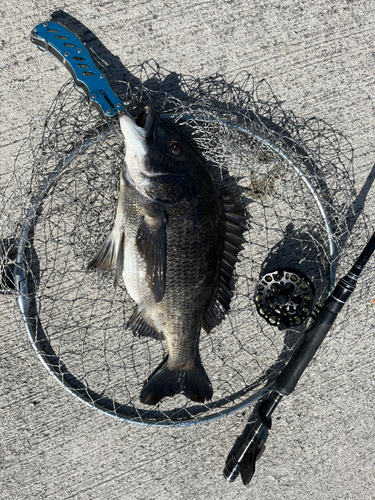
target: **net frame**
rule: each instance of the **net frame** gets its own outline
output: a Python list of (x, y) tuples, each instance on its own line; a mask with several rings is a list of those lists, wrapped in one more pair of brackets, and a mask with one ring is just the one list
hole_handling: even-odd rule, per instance
[[(23, 322), (30, 342), (42, 363), (51, 374), (69, 393), (97, 411), (118, 419), (144, 425), (154, 425), (163, 427), (176, 426), (184, 427), (214, 420), (236, 412), (254, 403), (272, 388), (273, 384), (265, 376), (266, 385), (244, 400), (224, 410), (220, 409), (216, 413), (207, 415), (210, 408), (207, 406), (202, 415), (191, 413), (190, 417), (180, 417), (178, 413), (175, 420), (170, 417), (163, 419), (148, 418), (141, 412), (138, 417), (129, 417), (116, 407), (111, 412), (69, 384), (64, 375), (54, 368), (49, 357), (45, 355), (40, 341), (36, 338), (31, 319), (28, 315), (27, 271), (24, 265), (28, 231), (32, 229), (35, 218), (42, 201), (65, 171), (80, 156), (84, 156), (89, 148), (119, 133), (113, 122), (101, 123), (94, 129), (86, 130), (85, 135), (89, 139), (81, 140), (79, 146), (61, 155), (58, 144), (55, 149), (63, 158), (59, 160), (57, 168), (48, 174), (48, 178), (33, 200), (22, 223), (22, 228), (18, 243), (15, 275), (17, 302), (20, 308)], [(135, 109), (139, 107), (139, 102), (156, 104), (164, 98), (164, 109), (178, 108), (174, 113), (160, 113), (163, 119), (174, 121), (178, 125), (188, 124), (196, 129), (198, 122), (205, 128), (212, 126), (227, 129), (234, 129), (249, 137), (263, 148), (282, 159), (305, 184), (316, 204), (327, 236), (328, 276), (327, 290), (331, 290), (335, 280), (337, 255), (335, 251), (337, 244), (337, 226), (335, 232), (332, 228), (332, 216), (327, 214), (324, 204), (330, 206), (330, 202), (322, 201), (311, 180), (294, 158), (295, 150), (289, 155), (287, 151), (291, 149), (281, 134), (265, 127), (256, 115), (251, 117), (251, 124), (248, 117), (242, 117), (242, 123), (239, 123), (238, 115), (227, 106), (218, 110), (216, 103), (214, 107), (211, 102), (190, 103), (182, 103), (164, 92), (149, 89), (143, 85), (127, 100), (129, 107), (135, 115)], [(227, 120), (229, 114), (233, 115), (236, 121)], [(259, 132), (259, 128), (267, 132), (267, 137)], [(56, 114), (56, 110), (51, 109), (49, 116)], [(132, 87), (131, 80), (128, 84), (128, 90)], [(212, 88), (212, 80), (207, 85)]]

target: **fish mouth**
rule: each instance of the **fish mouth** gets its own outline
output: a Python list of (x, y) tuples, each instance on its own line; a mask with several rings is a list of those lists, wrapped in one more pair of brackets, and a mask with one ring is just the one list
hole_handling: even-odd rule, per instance
[(120, 124), (125, 137), (131, 133), (131, 131), (135, 132), (141, 138), (145, 138), (146, 140), (152, 138), (155, 121), (155, 112), (152, 106), (145, 106), (145, 107), (138, 116), (135, 120), (128, 114), (121, 114), (119, 118), (120, 118)]
[(146, 139), (150, 137), (153, 131), (154, 126), (155, 122), (155, 112), (153, 106), (146, 106), (139, 115), (135, 121), (136, 125), (139, 129), (139, 130)]
[(155, 171), (149, 163), (147, 156), (148, 145), (153, 141), (154, 131), (154, 127), (156, 120), (155, 112), (152, 106), (146, 106), (135, 120), (129, 115), (124, 113), (119, 115), (121, 129), (124, 136), (127, 154), (126, 158), (127, 166), (127, 174), (132, 183), (136, 185), (140, 188), (140, 183), (146, 178), (153, 178), (168, 175), (169, 172)]

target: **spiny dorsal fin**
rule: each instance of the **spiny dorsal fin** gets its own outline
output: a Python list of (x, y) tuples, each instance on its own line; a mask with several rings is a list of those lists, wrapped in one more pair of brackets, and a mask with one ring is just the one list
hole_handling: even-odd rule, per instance
[(205, 330), (208, 333), (223, 320), (230, 307), (230, 302), (233, 295), (231, 291), (231, 282), (233, 275), (235, 264), (239, 261), (238, 256), (239, 252), (243, 249), (242, 244), (246, 241), (243, 236), (246, 229), (245, 225), (246, 219), (243, 207), (233, 202), (230, 197), (224, 197), (224, 203), (226, 226), (225, 239), (221, 265), (219, 282), (214, 296), (202, 322), (202, 326)]

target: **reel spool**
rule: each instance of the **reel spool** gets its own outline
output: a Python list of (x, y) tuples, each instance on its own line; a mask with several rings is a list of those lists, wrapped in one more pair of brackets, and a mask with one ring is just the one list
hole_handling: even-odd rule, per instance
[(257, 283), (254, 299), (258, 313), (271, 325), (276, 326), (281, 330), (294, 326), (299, 326), (305, 322), (311, 315), (313, 311), (315, 302), (315, 289), (311, 280), (303, 273), (294, 269), (288, 268), (281, 268), (264, 275)]

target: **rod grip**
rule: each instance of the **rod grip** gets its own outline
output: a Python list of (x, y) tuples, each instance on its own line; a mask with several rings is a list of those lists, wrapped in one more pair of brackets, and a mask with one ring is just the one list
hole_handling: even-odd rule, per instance
[(229, 482), (234, 482), (240, 473), (241, 465), (242, 464), (238, 463), (234, 455), (228, 460), (228, 461), (225, 466), (223, 473), (224, 478)]
[(312, 327), (307, 334), (307, 339), (302, 342), (296, 350), (286, 366), (274, 383), (276, 391), (284, 396), (286, 396), (292, 393), (304, 371), (315, 354), (329, 331), (344, 303), (338, 302), (335, 298), (331, 296), (326, 303)]

